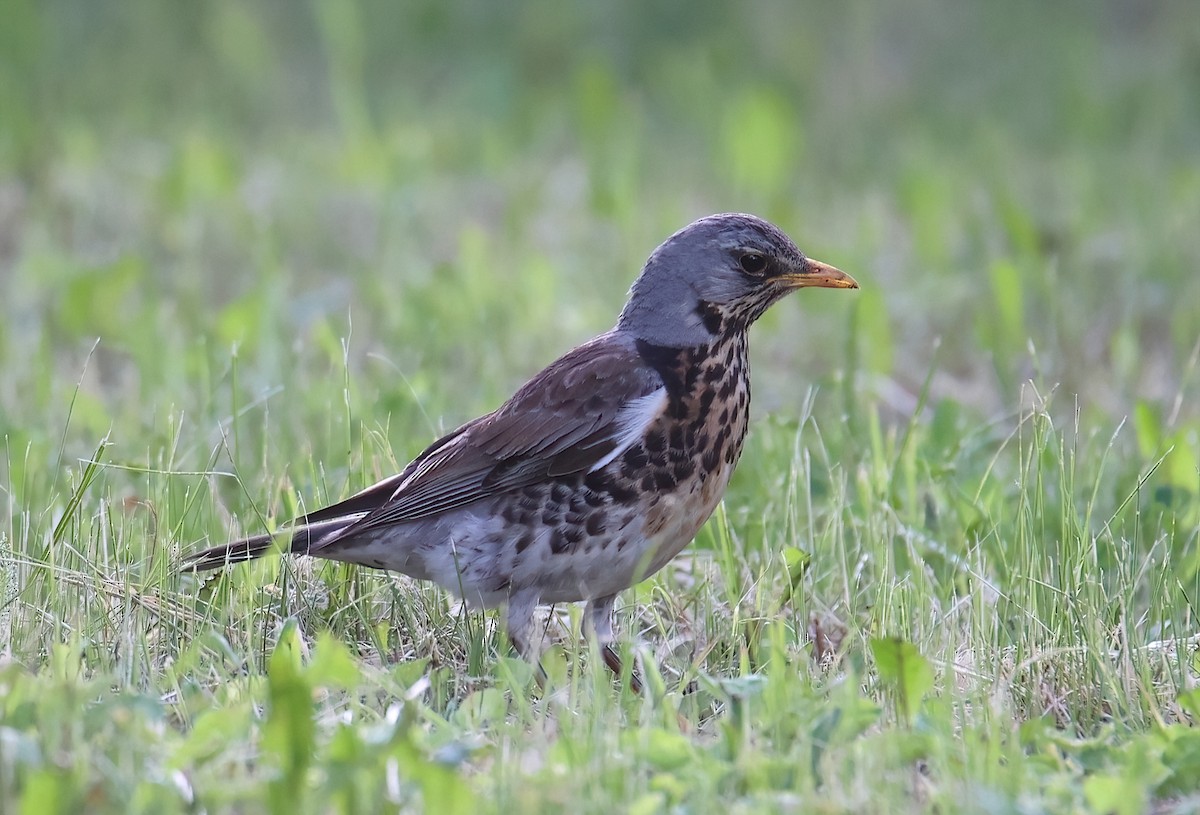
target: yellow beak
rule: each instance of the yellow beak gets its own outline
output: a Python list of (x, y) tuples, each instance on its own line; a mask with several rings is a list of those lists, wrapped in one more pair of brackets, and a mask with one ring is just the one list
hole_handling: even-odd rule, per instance
[(806, 260), (804, 271), (799, 273), (782, 275), (774, 279), (788, 288), (816, 287), (850, 289), (859, 288), (858, 283), (849, 275), (834, 267), (810, 258)]

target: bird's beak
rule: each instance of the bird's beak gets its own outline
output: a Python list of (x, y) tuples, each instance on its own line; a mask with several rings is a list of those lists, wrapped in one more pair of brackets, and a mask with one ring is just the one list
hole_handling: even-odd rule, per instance
[(776, 280), (788, 288), (818, 287), (851, 289), (859, 288), (858, 283), (851, 276), (832, 266), (809, 258), (805, 260), (804, 270), (798, 273), (780, 275)]

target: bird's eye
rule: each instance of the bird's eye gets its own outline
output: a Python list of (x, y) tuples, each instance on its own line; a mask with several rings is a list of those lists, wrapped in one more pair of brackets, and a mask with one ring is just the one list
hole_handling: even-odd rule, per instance
[(748, 274), (757, 276), (762, 275), (767, 265), (767, 260), (764, 255), (757, 253), (747, 253), (740, 258), (740, 265), (742, 270)]

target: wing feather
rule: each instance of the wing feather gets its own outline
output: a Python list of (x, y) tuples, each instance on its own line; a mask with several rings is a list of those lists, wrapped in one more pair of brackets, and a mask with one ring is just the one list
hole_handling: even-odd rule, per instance
[[(435, 442), (399, 475), (370, 488), (338, 505), (352, 510), (374, 503), (366, 515), (315, 544), (319, 549), (371, 529), (432, 516), (546, 479), (601, 467), (638, 440), (665, 403), (665, 389), (660, 375), (645, 363), (630, 340), (611, 332), (569, 352), (529, 381), (502, 407)], [(310, 521), (325, 517), (325, 510), (309, 516)]]

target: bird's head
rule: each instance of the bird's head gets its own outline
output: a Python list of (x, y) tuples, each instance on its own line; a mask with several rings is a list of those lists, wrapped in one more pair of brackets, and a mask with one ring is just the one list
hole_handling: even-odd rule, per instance
[(730, 331), (743, 331), (773, 303), (791, 291), (802, 287), (858, 288), (856, 281), (840, 270), (806, 257), (780, 229), (761, 219), (747, 214), (719, 214), (699, 219), (669, 237), (651, 255), (633, 286), (617, 327), (649, 343), (671, 347), (701, 346)]

